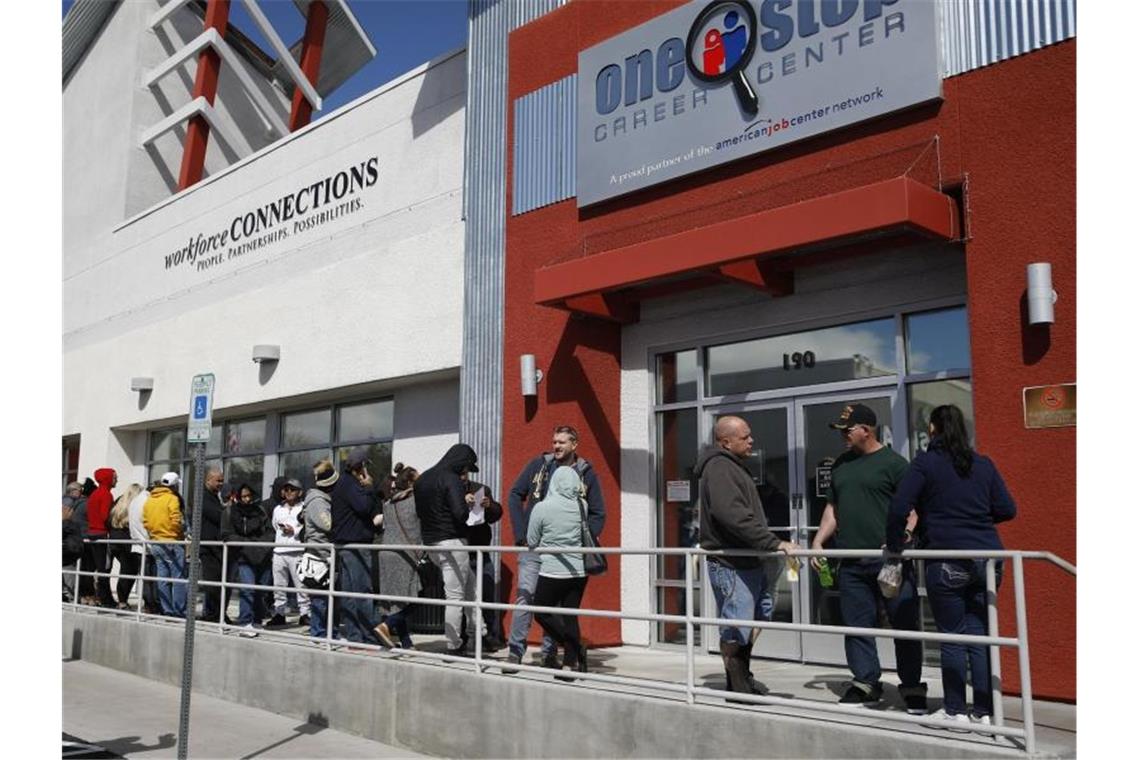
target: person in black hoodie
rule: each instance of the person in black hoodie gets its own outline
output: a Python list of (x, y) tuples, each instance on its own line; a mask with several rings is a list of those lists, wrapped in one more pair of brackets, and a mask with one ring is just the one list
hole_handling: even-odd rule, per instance
[[(707, 563), (709, 581), (713, 591), (719, 618), (754, 620), (764, 617), (764, 594), (769, 582), (764, 569), (765, 560), (758, 555), (763, 552), (794, 552), (796, 545), (779, 539), (770, 529), (756, 488), (745, 462), (751, 453), (753, 441), (750, 427), (744, 419), (732, 415), (719, 418), (714, 427), (714, 443), (701, 452), (693, 472), (700, 480), (700, 547), (706, 550), (748, 549), (756, 556), (710, 556)], [(720, 629), (720, 648), (730, 691), (747, 693), (763, 693), (763, 689), (751, 679), (749, 673), (751, 645), (757, 629), (723, 625)]]
[[(475, 601), (475, 582), (464, 547), (468, 545), (467, 522), (469, 507), (466, 498), (466, 487), (460, 475), (478, 471), (476, 454), (470, 446), (460, 443), (452, 446), (437, 464), (423, 473), (414, 485), (414, 495), (424, 544), (441, 548), (427, 553), (431, 561), (441, 569), (446, 600)], [(448, 605), (445, 610), (445, 633), (448, 644), (448, 655), (467, 656), (471, 651), (462, 644), (462, 623), (465, 616), (468, 630), (481, 636), (485, 633), (475, 609)]]
[[(223, 541), (260, 542), (265, 546), (248, 546), (232, 547), (228, 555), (235, 560), (238, 583), (272, 586), (271, 562), (275, 533), (270, 520), (265, 514), (255, 497), (255, 493), (248, 484), (242, 484), (239, 490), (239, 501), (226, 511), (222, 527)], [(242, 627), (241, 635), (248, 637), (258, 636), (257, 630), (266, 614), (265, 607), (260, 604), (260, 597), (253, 589), (241, 588), (239, 592), (239, 612), (238, 625)]]
[[(367, 447), (357, 447), (350, 452), (345, 461), (342, 476), (338, 478), (331, 494), (332, 531), (331, 537), (336, 549), (336, 577), (337, 590), (356, 593), (373, 594), (371, 568), (374, 558), (370, 550), (345, 547), (350, 544), (372, 544), (376, 517), (379, 511), (379, 498), (371, 475), (368, 470), (369, 464)], [(372, 644), (383, 643), (376, 631), (373, 602), (369, 599), (341, 598), (337, 603), (344, 637), (351, 642)]]

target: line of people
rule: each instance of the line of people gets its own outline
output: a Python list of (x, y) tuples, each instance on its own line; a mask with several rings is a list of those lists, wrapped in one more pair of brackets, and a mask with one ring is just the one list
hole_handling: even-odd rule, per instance
[[(505, 511), (488, 486), (471, 478), (478, 470), (476, 453), (469, 445), (455, 444), (434, 467), (422, 471), (399, 463), (380, 483), (373, 479), (367, 448), (352, 449), (339, 468), (328, 458), (315, 464), (308, 490), (296, 479), (277, 478), (268, 499), (260, 501), (248, 483), (232, 488), (217, 468), (208, 469), (204, 479), (201, 538), (205, 542), (250, 542), (254, 545), (226, 546), (229, 581), (273, 588), (273, 616), (268, 620), (267, 592), (238, 588), (239, 612), (236, 623), (222, 613), (221, 588), (204, 584), (200, 619), (236, 625), (243, 636), (255, 637), (261, 628), (287, 625), (287, 592), (296, 593), (300, 624), (315, 638), (326, 638), (330, 617), (327, 590), (332, 579), (336, 590), (353, 594), (383, 593), (416, 600), (428, 585), (439, 584), (447, 601), (474, 601), (479, 563), (470, 546), (491, 546), (493, 528)], [(117, 473), (106, 467), (96, 471), (96, 488), (79, 508), (89, 524), (76, 541), (76, 504), (65, 497), (65, 565), (73, 566), (77, 556), (68, 556), (68, 534), (86, 569), (108, 574), (93, 585), (109, 591), (112, 557), (119, 560), (118, 606), (125, 609), (138, 569), (161, 580), (142, 584), (146, 612), (181, 617), (195, 610), (186, 600), (186, 585), (169, 579), (185, 579), (189, 516), (177, 473), (166, 473), (147, 490), (135, 483), (118, 499), (110, 517), (99, 519), (117, 481)], [(508, 498), (516, 545), (577, 547), (582, 545), (580, 510), (588, 512), (589, 529), (596, 537), (603, 529), (605, 513), (600, 486), (590, 464), (576, 455), (579, 434), (570, 426), (559, 426), (553, 433), (552, 452), (539, 455), (522, 470)], [(351, 646), (362, 644), (412, 648), (408, 621), (416, 602), (339, 597), (332, 613), (333, 636)], [(578, 607), (586, 585), (581, 554), (540, 555), (526, 551), (520, 555), (517, 603)], [(503, 648), (501, 615), (448, 604), (443, 615), (448, 654), (472, 656), (475, 636), (482, 636), (486, 652)], [(587, 668), (576, 616), (539, 615), (534, 617), (544, 630), (543, 664), (549, 667)], [(533, 617), (524, 610), (513, 615), (508, 660), (521, 663)], [(202, 581), (218, 583), (222, 572), (222, 546), (202, 544), (200, 554)], [(484, 555), (484, 601), (497, 601), (493, 566)], [(145, 556), (140, 543), (107, 552), (102, 537), (149, 541)], [(430, 546), (428, 551), (362, 549), (366, 544)], [(101, 604), (101, 591), (82, 596), (81, 602)], [(64, 601), (70, 597), (65, 574)], [(107, 522), (106, 531), (90, 529)]]
[[(1002, 544), (994, 526), (1016, 516), (1016, 507), (992, 461), (971, 449), (962, 410), (950, 404), (937, 407), (930, 413), (930, 445), (910, 463), (877, 439), (878, 420), (872, 408), (857, 403), (847, 405), (831, 427), (840, 432), (846, 450), (833, 464), (827, 503), (811, 548), (820, 551), (834, 538), (837, 549), (885, 551), (877, 557), (838, 561), (840, 611), (846, 627), (877, 628), (881, 608), (895, 630), (921, 630), (916, 563), (896, 558), (905, 549), (1001, 551)], [(729, 414), (716, 420), (713, 443), (703, 451), (694, 470), (700, 479), (702, 549), (789, 553), (799, 547), (777, 537), (769, 528), (757, 489), (745, 464), (752, 451), (752, 430), (745, 419)], [(927, 596), (939, 633), (984, 635), (987, 629), (986, 560), (955, 559), (925, 562)], [(944, 704), (937, 715), (951, 722), (990, 725), (993, 707), (989, 648), (981, 645), (940, 644)], [(706, 563), (719, 618), (771, 621), (770, 587), (777, 581), (758, 556), (713, 556)], [(845, 636), (845, 655), (853, 678), (838, 703), (852, 707), (877, 705), (883, 698), (882, 672), (874, 637), (850, 635)], [(722, 625), (719, 645), (730, 691), (763, 695), (750, 670), (751, 653), (760, 629)], [(923, 649), (921, 641), (895, 638), (893, 642), (905, 711), (918, 716), (928, 714), (927, 685), (921, 681)], [(880, 576), (885, 566), (897, 563), (899, 582), (893, 585)], [(967, 709), (965, 683), (972, 683), (973, 706)], [(823, 565), (819, 557), (809, 561), (818, 572)], [(997, 582), (1001, 581), (1001, 563), (997, 562)]]
[[(425, 472), (400, 464), (378, 484), (373, 478), (367, 448), (353, 449), (339, 468), (328, 458), (313, 465), (312, 487), (279, 477), (269, 498), (260, 504), (248, 484), (229, 494), (218, 469), (206, 473), (202, 539), (261, 543), (229, 549), (229, 564), (240, 583), (274, 587), (272, 626), (285, 622), (288, 589), (296, 592), (301, 618), (314, 638), (327, 637), (329, 598), (318, 592), (333, 587), (349, 594), (383, 593), (406, 598), (382, 602), (353, 596), (339, 597), (332, 612), (333, 636), (353, 645), (412, 647), (408, 620), (423, 589), (438, 574), (446, 601), (474, 601), (477, 588), (474, 545), (491, 545), (491, 527), (504, 513), (488, 487), (470, 478), (478, 471), (476, 451), (460, 442)], [(811, 547), (887, 551), (882, 557), (838, 562), (840, 608), (845, 626), (875, 628), (881, 607), (896, 630), (920, 630), (915, 563), (904, 560), (895, 593), (884, 593), (879, 573), (903, 549), (1001, 550), (996, 524), (1014, 517), (1017, 509), (993, 463), (971, 449), (962, 412), (955, 406), (939, 406), (930, 414), (930, 446), (910, 463), (878, 440), (876, 414), (864, 404), (849, 404), (831, 426), (841, 433), (846, 451), (834, 462), (827, 504)], [(64, 506), (64, 555), (83, 553), (85, 566), (110, 571), (110, 555), (98, 544), (76, 542), (77, 525), (84, 524), (88, 540), (121, 533), (151, 542), (146, 574), (167, 578), (184, 578), (186, 521), (177, 474), (168, 472), (148, 492), (135, 485), (113, 502), (114, 470), (96, 470), (94, 488), (70, 487)], [(599, 480), (589, 462), (577, 455), (579, 436), (571, 426), (556, 427), (550, 449), (527, 463), (510, 488), (508, 500), (514, 544), (529, 549), (583, 547), (586, 529), (596, 539), (605, 525), (605, 505)], [(780, 539), (768, 528), (760, 493), (745, 465), (754, 443), (747, 421), (729, 414), (716, 420), (713, 443), (698, 458), (701, 548), (763, 553), (796, 551), (798, 545)], [(545, 667), (588, 671), (587, 654), (576, 615), (530, 614), (528, 606), (580, 608), (588, 579), (581, 552), (552, 554), (529, 551), (518, 554), (517, 592), (508, 645), (508, 665), (521, 664), (533, 618), (544, 630), (540, 656)], [(927, 593), (939, 631), (982, 635), (986, 629), (985, 562), (980, 560), (951, 560), (925, 563)], [(772, 620), (773, 564), (761, 556), (711, 556), (706, 564), (719, 618)], [(988, 723), (992, 712), (988, 647), (941, 644), (945, 715), (950, 721)], [(873, 637), (845, 636), (845, 652), (853, 678), (839, 703), (854, 706), (878, 704), (884, 696), (879, 658)], [(476, 636), (483, 636), (487, 652), (500, 648), (498, 615), (491, 610), (481, 619), (474, 607), (446, 605), (443, 623), (448, 655), (471, 656)], [(759, 629), (723, 625), (719, 634), (728, 690), (764, 694), (750, 667)], [(901, 695), (910, 714), (927, 714), (926, 684), (921, 682), (922, 644), (916, 640), (894, 639)], [(240, 589), (238, 626), (244, 635), (255, 636), (268, 612), (263, 592)], [(185, 585), (159, 581), (155, 609), (176, 617), (186, 614)], [(120, 561), (119, 605), (129, 596), (142, 549), (134, 546), (114, 554)], [(109, 579), (100, 578), (93, 588), (80, 586), (82, 600), (113, 607)], [(202, 547), (202, 578), (217, 581), (221, 572), (220, 547)], [(202, 618), (218, 620), (220, 589), (206, 587)], [(430, 546), (427, 552), (352, 548), (372, 544)], [(492, 576), (484, 580), (484, 601), (495, 601)], [(973, 711), (966, 707), (965, 682), (973, 685)]]

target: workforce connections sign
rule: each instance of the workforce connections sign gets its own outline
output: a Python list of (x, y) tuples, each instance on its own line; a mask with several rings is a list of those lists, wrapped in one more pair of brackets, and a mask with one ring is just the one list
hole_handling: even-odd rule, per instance
[(941, 82), (934, 2), (923, 0), (697, 0), (578, 54), (577, 197), (581, 207), (940, 97)]

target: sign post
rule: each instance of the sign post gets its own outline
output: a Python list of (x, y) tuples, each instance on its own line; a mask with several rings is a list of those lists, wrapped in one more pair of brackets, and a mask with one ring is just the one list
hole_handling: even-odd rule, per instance
[(188, 744), (197, 590), (200, 573), (200, 546), (203, 491), (205, 472), (205, 450), (210, 438), (212, 427), (212, 410), (215, 381), (214, 374), (195, 375), (192, 381), (187, 440), (193, 447), (195, 471), (192, 494), (193, 503), (191, 523), (191, 540), (187, 560), (189, 571), (186, 600), (186, 613), (177, 756), (180, 760), (187, 759)]

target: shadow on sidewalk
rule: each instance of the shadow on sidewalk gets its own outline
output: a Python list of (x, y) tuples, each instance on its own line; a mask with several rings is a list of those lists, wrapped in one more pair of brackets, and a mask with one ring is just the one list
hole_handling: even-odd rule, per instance
[(287, 743), (303, 735), (313, 735), (328, 728), (328, 718), (319, 713), (310, 713), (306, 722), (295, 727), (292, 735), (243, 756), (240, 760), (250, 760)]

